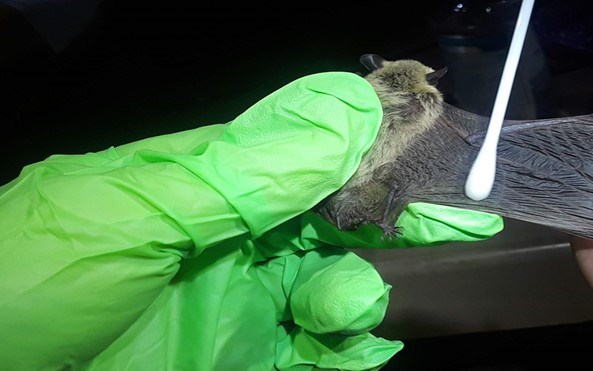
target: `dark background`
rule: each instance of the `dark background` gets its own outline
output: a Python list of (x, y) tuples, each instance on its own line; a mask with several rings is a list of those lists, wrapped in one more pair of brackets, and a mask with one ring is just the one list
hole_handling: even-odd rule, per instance
[[(177, 1), (118, 1), (101, 1), (86, 26), (63, 48), (52, 48), (44, 36), (21, 15), (7, 7), (0, 8), (0, 119), (1, 124), (0, 155), (2, 159), (0, 185), (16, 177), (23, 166), (53, 154), (90, 152), (152, 136), (188, 129), (201, 125), (230, 121), (253, 103), (292, 80), (311, 73), (336, 70), (364, 73), (357, 59), (363, 53), (377, 53), (389, 59), (415, 58), (437, 69), (448, 65), (449, 72), (439, 85), (448, 101), (476, 113), (489, 114), (520, 1), (426, 1), (341, 4), (337, 5), (280, 3), (266, 6), (242, 5), (198, 5)], [(529, 36), (507, 113), (508, 118), (539, 118), (593, 112), (593, 23), (588, 1), (537, 1), (534, 7)], [(574, 369), (581, 360), (587, 370), (587, 356), (593, 349), (593, 325), (585, 323), (549, 327), (407, 340), (405, 349), (385, 368), (403, 370), (507, 370)], [(54, 20), (66, 16), (58, 9), (50, 10)]]
[[(426, 5), (416, 3), (382, 12), (376, 6), (368, 8), (359, 4), (332, 6), (299, 6), (197, 5), (179, 1), (107, 1), (100, 3), (93, 20), (66, 49), (57, 53), (42, 45), (26, 51), (18, 50), (22, 56), (5, 70), (8, 81), (1, 85), (5, 95), (2, 119), (4, 127), (2, 157), (10, 157), (2, 172), (2, 181), (15, 177), (22, 166), (51, 154), (92, 151), (146, 137), (190, 128), (200, 125), (229, 121), (262, 97), (296, 78), (312, 73), (332, 70), (363, 71), (358, 61), (360, 54), (367, 52), (383, 53), (387, 56), (410, 56), (434, 43), (428, 36), (422, 20)], [(34, 34), (23, 31), (16, 36), (33, 45)], [(409, 17), (419, 17), (417, 21), (409, 22)]]

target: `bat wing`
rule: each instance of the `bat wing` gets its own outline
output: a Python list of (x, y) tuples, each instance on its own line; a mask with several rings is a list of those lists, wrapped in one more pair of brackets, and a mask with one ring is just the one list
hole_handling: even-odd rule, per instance
[[(496, 177), (490, 197), (481, 201), (474, 201), (464, 196), (464, 184), (471, 166), (484, 139), (489, 118), (471, 113), (446, 104), (434, 131), (427, 133), (431, 138), (425, 138), (424, 142), (429, 142), (428, 157), (424, 156), (420, 161), (430, 168), (426, 163), (437, 160), (439, 169), (432, 171), (442, 175), (429, 177), (430, 181), (413, 188), (408, 201), (423, 201), (495, 213), (507, 217), (548, 226), (570, 234), (593, 239), (593, 115), (586, 115), (548, 119), (528, 120), (504, 120), (498, 148)], [(444, 157), (446, 164), (439, 156)]]

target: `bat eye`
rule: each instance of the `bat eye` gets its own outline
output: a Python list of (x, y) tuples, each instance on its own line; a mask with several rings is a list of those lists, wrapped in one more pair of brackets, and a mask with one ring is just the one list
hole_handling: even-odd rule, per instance
[(429, 84), (435, 87), (438, 83), (439, 79), (443, 77), (446, 73), (448, 69), (449, 68), (445, 67), (443, 68), (426, 74), (426, 79)]

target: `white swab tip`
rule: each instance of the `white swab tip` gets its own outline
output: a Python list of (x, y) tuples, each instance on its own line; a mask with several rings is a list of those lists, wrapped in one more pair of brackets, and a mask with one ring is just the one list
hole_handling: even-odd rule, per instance
[(466, 196), (475, 201), (480, 201), (488, 197), (493, 187), (496, 170), (496, 154), (495, 149), (488, 145), (481, 149), (470, 171), (465, 184), (465, 192)]

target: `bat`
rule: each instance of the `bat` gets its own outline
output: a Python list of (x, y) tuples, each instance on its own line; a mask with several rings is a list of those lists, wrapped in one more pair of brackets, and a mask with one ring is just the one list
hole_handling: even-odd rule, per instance
[(506, 217), (547, 226), (575, 236), (593, 239), (593, 114), (568, 117), (528, 120), (504, 120), (498, 146), (496, 175), (491, 193), (485, 200), (475, 201), (467, 197), (464, 192), (465, 181), (486, 134), (489, 118), (466, 111), (445, 102), (436, 85), (447, 69), (436, 71), (413, 59), (388, 61), (375, 54), (364, 54), (359, 61), (370, 71), (365, 77), (374, 88), (382, 104), (383, 117), (375, 142), (362, 159), (358, 169), (345, 185), (324, 200), (317, 209), (318, 213), (341, 230), (354, 230), (365, 224), (376, 224), (388, 236), (395, 236), (403, 233), (396, 223), (399, 216), (409, 203), (424, 202), (493, 213)]

